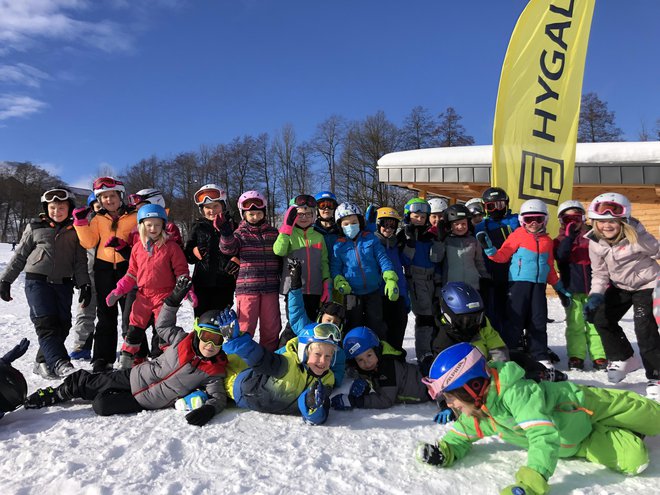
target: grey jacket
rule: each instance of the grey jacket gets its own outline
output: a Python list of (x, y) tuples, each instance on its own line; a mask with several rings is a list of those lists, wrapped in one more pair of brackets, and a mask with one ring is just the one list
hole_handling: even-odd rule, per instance
[(89, 284), (90, 280), (87, 268), (87, 254), (80, 244), (76, 233), (70, 220), (57, 225), (45, 216), (31, 221), (25, 228), (21, 241), (0, 279), (12, 284), (23, 270), (28, 273), (46, 276), (49, 283), (61, 284), (63, 279), (75, 279), (77, 286)]
[(204, 388), (209, 397), (206, 404), (214, 406), (217, 414), (225, 408), (227, 401), (224, 384), (225, 371), (228, 357), (222, 351), (212, 358), (203, 358), (198, 351), (198, 340), (193, 332), (188, 334), (180, 327), (176, 326), (176, 313), (178, 308), (163, 304), (156, 323), (157, 334), (169, 345), (163, 354), (154, 360), (139, 365), (133, 368), (130, 375), (131, 388), (133, 395), (139, 404), (146, 409), (161, 409), (172, 405), (178, 398), (183, 397), (198, 388)]
[(435, 243), (431, 250), (431, 260), (442, 264), (442, 284), (449, 282), (463, 282), (479, 290), (479, 278), (491, 278), (486, 269), (481, 248), (477, 240), (471, 235), (459, 236), (449, 235), (443, 242)]
[(592, 271), (591, 294), (597, 293), (604, 294), (610, 282), (616, 287), (623, 290), (632, 291), (655, 288), (657, 278), (660, 271), (660, 267), (657, 262), (660, 257), (660, 244), (654, 236), (647, 232), (643, 225), (636, 220), (631, 218), (629, 224), (637, 230), (638, 240), (637, 244), (632, 244), (625, 238), (615, 245), (611, 245), (603, 239), (599, 240), (595, 237), (593, 229), (584, 236), (590, 240), (589, 247), (589, 253)]

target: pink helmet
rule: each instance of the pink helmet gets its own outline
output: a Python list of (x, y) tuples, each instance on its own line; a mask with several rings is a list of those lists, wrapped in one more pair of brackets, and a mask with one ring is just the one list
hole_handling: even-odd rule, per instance
[(245, 211), (256, 210), (260, 210), (265, 211), (267, 206), (267, 202), (264, 196), (260, 192), (252, 190), (243, 193), (239, 198), (237, 204), (241, 217)]

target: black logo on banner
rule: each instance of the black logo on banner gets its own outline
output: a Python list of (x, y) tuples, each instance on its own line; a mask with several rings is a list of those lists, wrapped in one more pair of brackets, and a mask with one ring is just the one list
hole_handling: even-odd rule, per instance
[(557, 206), (559, 202), (559, 197), (564, 186), (564, 160), (558, 159), (532, 152), (523, 150), (520, 167), (519, 196), (522, 199), (542, 199), (547, 203)]

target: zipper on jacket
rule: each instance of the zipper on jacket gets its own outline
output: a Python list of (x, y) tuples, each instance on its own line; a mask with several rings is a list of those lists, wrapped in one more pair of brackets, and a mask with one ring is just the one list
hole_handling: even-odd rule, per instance
[(362, 267), (358, 249), (357, 248), (357, 237), (354, 243), (354, 248), (356, 256), (356, 260), (359, 268), (362, 275), (363, 282), (363, 286), (366, 290), (367, 286), (366, 276)]
[(307, 228), (303, 232), (305, 245), (305, 249), (307, 261), (306, 265), (307, 271), (307, 294), (311, 294), (311, 261), (310, 248), (309, 241), (307, 237)]

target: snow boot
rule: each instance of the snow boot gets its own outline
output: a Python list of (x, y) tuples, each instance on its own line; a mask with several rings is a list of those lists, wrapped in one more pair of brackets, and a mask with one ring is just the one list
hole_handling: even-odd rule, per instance
[(63, 359), (59, 359), (54, 368), (54, 374), (58, 377), (63, 378), (76, 371), (75, 367), (73, 366), (69, 360)]
[(611, 383), (619, 383), (625, 378), (628, 373), (639, 368), (639, 364), (634, 355), (624, 361), (611, 361), (608, 363), (607, 370), (608, 381)]
[(660, 402), (660, 380), (651, 380), (647, 382), (646, 393), (646, 397), (655, 401)]
[(33, 369), (33, 373), (38, 375), (46, 379), (53, 380), (57, 380), (58, 376), (56, 375), (50, 370), (45, 362), (35, 362)]
[(596, 359), (594, 360), (593, 361), (593, 370), (602, 371), (607, 369), (608, 363), (606, 359)]
[(583, 370), (584, 368), (584, 360), (576, 357), (570, 357), (568, 361), (568, 369), (572, 371), (575, 370)]

